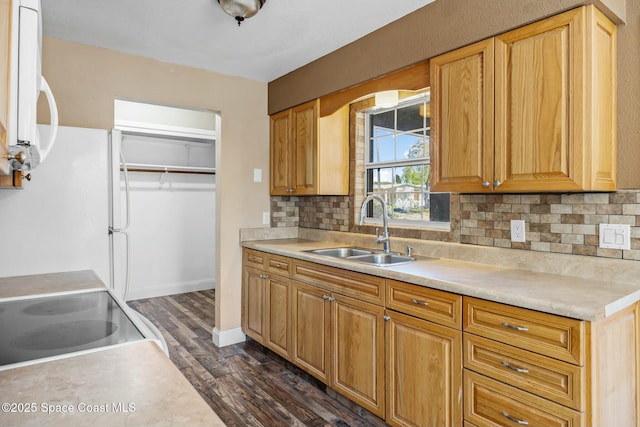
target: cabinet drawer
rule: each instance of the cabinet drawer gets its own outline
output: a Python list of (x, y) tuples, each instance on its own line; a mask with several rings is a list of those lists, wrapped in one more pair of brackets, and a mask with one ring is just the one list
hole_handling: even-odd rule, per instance
[(266, 253), (250, 249), (244, 249), (244, 262), (245, 266), (250, 266), (262, 270), (266, 270), (266, 265), (267, 255)]
[(463, 297), (464, 313), (463, 327), (465, 331), (551, 357), (579, 365), (584, 365), (584, 337), (585, 331), (584, 322), (577, 320), (549, 314), (468, 297)]
[(584, 409), (584, 399), (583, 386), (585, 382), (585, 369), (568, 363), (560, 361), (470, 334), (464, 334), (464, 367), (553, 401), (580, 411)]
[(354, 297), (363, 301), (369, 302), (383, 306), (385, 297), (384, 290), (385, 279), (378, 277), (321, 265), (304, 261), (294, 260), (292, 278), (298, 281), (323, 288), (344, 295)]
[(461, 309), (462, 307), (462, 296), (459, 295), (410, 284), (393, 280), (387, 280), (387, 285), (386, 306), (391, 309), (437, 323), (446, 326), (461, 329), (462, 321)]
[(271, 255), (267, 256), (267, 270), (269, 273), (276, 274), (287, 277), (290, 277), (291, 272), (292, 268), (292, 263), (290, 258), (283, 257)]
[(517, 426), (521, 425), (555, 427), (584, 426), (584, 414), (523, 391), (517, 389), (465, 369), (464, 374), (464, 385), (465, 419), (478, 427), (491, 426)]

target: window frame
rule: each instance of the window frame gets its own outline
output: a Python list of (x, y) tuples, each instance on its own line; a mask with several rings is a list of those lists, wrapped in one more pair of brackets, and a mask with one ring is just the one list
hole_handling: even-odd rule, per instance
[[(413, 105), (418, 105), (426, 101), (426, 105), (430, 105), (430, 91), (420, 94), (402, 99), (396, 106), (385, 108), (372, 107), (364, 110), (364, 153), (363, 157), (364, 179), (362, 188), (358, 189), (363, 198), (371, 194), (377, 194), (384, 197), (384, 192), (373, 191), (372, 184), (369, 178), (369, 171), (386, 168), (417, 166), (422, 166), (429, 169), (429, 173), (423, 179), (429, 189), (431, 160), (430, 148), (423, 157), (413, 159), (387, 160), (379, 162), (370, 161), (372, 146), (374, 139), (371, 134), (371, 115), (394, 111), (394, 126), (392, 134), (394, 138), (394, 145), (397, 141), (397, 135), (412, 134), (412, 130), (404, 131), (397, 131), (398, 110)], [(421, 229), (450, 230), (451, 221), (432, 221), (428, 218), (419, 220), (394, 218), (393, 209), (390, 209), (389, 226), (398, 227)], [(369, 204), (363, 225), (381, 225), (383, 220), (379, 217), (372, 217), (373, 207)], [(426, 123), (426, 116), (421, 129), (426, 130), (430, 145), (431, 136), (430, 132), (431, 126)], [(412, 192), (413, 195), (420, 192)], [(426, 191), (429, 195), (433, 193)]]

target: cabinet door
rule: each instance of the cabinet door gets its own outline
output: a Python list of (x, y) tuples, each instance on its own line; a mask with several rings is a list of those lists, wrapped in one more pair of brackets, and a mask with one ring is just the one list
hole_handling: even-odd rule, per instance
[(270, 191), (272, 195), (289, 195), (292, 189), (291, 175), (292, 173), (292, 145), (291, 122), (291, 116), (290, 109), (270, 116)]
[(276, 275), (270, 275), (266, 283), (265, 306), (266, 314), (265, 341), (265, 345), (283, 357), (288, 358), (289, 354), (291, 329), (289, 313), (290, 313), (290, 280)]
[(382, 307), (334, 294), (331, 305), (332, 327), (332, 365), (330, 386), (353, 401), (380, 417), (384, 417), (384, 311)]
[(242, 308), (242, 326), (245, 333), (252, 338), (261, 343), (264, 343), (265, 309), (265, 285), (264, 272), (250, 267), (245, 267), (243, 271), (243, 290), (242, 297), (243, 301)]
[(319, 99), (291, 108), (292, 133), (293, 145), (293, 164), (292, 168), (293, 194), (317, 194), (318, 181), (318, 131), (319, 109)]
[(502, 182), (499, 191), (525, 191), (580, 190), (582, 186), (575, 182), (581, 170), (583, 127), (582, 110), (586, 101), (583, 97), (584, 68), (584, 8), (579, 8), (498, 36), (495, 43), (496, 67), (495, 180)]
[(431, 426), (436, 427), (462, 425), (462, 332), (457, 330), (391, 311), (387, 311), (389, 318), (387, 329), (387, 423), (397, 426)]
[(330, 343), (329, 339), (330, 331), (330, 304), (328, 300), (328, 292), (318, 288), (293, 281), (291, 285), (292, 293), (292, 338), (291, 361), (315, 377), (324, 382), (328, 382), (329, 369)]
[(10, 39), (11, 29), (10, 24), (11, 4), (11, 0), (0, 0), (0, 175), (5, 175), (9, 173), (8, 152), (7, 130), (8, 126), (9, 81), (10, 55)]
[(490, 39), (445, 54), (431, 59), (431, 99), (432, 103), (431, 138), (431, 191), (480, 192), (492, 191), (493, 157), (494, 64), (494, 41)]

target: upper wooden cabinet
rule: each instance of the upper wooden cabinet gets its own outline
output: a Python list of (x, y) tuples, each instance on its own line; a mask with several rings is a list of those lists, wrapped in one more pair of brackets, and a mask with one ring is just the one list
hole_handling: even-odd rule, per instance
[(349, 172), (348, 106), (344, 106), (332, 114), (325, 117), (320, 117), (320, 100), (315, 100), (272, 115), (270, 119), (270, 195), (348, 195)]
[(616, 187), (616, 27), (593, 6), (582, 7), (431, 59), (432, 133), (431, 190), (469, 193), (492, 192), (614, 191)]
[(11, 65), (10, 56), (11, 29), (10, 18), (12, 11), (12, 1), (8, 0), (0, 0), (0, 188), (22, 188), (23, 171), (10, 171), (8, 158), (9, 156), (7, 133), (8, 128), (9, 96), (9, 70)]
[(10, 26), (11, 6), (11, 1), (7, 0), (0, 0), (0, 97), (0, 175), (7, 175), (9, 166), (8, 159), (8, 148), (7, 131), (8, 127), (9, 81), (10, 53), (10, 38), (11, 30)]

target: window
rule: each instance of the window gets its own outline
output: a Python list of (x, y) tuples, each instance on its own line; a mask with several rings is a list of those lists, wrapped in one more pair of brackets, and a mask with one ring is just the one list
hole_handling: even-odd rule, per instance
[[(390, 223), (396, 225), (421, 226), (434, 226), (441, 228), (449, 225), (449, 193), (432, 194), (429, 190), (430, 154), (430, 103), (429, 92), (406, 100), (395, 107), (384, 109), (372, 109), (365, 114), (366, 140), (364, 168), (365, 172), (365, 194), (378, 194), (388, 203)], [(367, 218), (372, 222), (381, 217), (381, 207), (377, 204), (371, 203), (368, 207)]]

